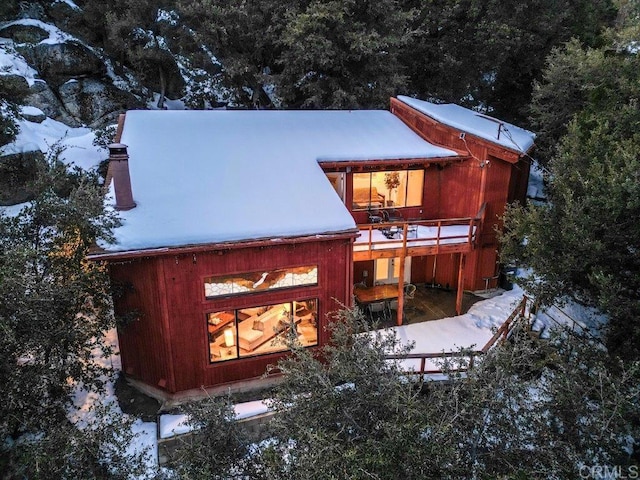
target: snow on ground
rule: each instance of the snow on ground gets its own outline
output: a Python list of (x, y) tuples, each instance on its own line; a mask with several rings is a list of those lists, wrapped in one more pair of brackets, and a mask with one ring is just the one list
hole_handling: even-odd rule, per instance
[[(114, 380), (121, 368), (120, 357), (116, 352), (109, 357), (103, 357), (97, 351), (94, 355), (94, 361), (102, 366), (112, 368), (114, 376), (106, 379), (105, 392), (101, 395), (85, 390), (82, 385), (78, 385), (73, 396), (74, 407), (68, 411), (68, 418), (81, 429), (90, 425), (95, 418), (95, 409), (99, 407), (106, 407), (115, 418), (128, 417), (121, 411), (116, 397)], [(131, 426), (134, 440), (125, 453), (132, 454), (140, 453), (145, 455), (148, 473), (154, 472), (158, 464), (157, 455), (157, 428), (155, 422), (146, 422), (136, 419)], [(104, 344), (113, 347), (114, 352), (118, 351), (118, 344), (116, 330), (112, 329), (106, 333), (103, 340)]]
[(399, 339), (406, 344), (415, 342), (412, 353), (454, 351), (464, 348), (481, 349), (490, 340), (494, 333), (493, 329), (500, 327), (522, 299), (524, 293), (520, 288), (514, 287), (512, 291), (507, 291), (496, 297), (481, 301), (471, 306), (468, 312), (462, 315), (438, 320), (394, 327), (389, 329), (396, 331)]
[(44, 154), (58, 141), (65, 149), (62, 155), (62, 160), (68, 164), (73, 164), (87, 170), (94, 168), (103, 160), (107, 158), (108, 154), (94, 146), (92, 142), (95, 138), (95, 133), (89, 128), (83, 127), (73, 128), (47, 117), (43, 122), (39, 123), (23, 120), (17, 120), (20, 130), (16, 138), (12, 143), (0, 147), (0, 155), (6, 155), (41, 150)]
[(75, 37), (61, 30), (57, 27), (39, 20), (26, 18), (24, 19), (20, 19), (1, 24), (5, 28), (16, 25), (37, 27), (49, 34), (49, 37), (39, 42), (42, 44), (54, 44), (63, 43), (69, 41), (78, 41)]
[(541, 199), (545, 199), (546, 195), (544, 183), (544, 170), (536, 161), (532, 161), (530, 168), (530, 173), (528, 185), (527, 196), (528, 198), (536, 200)]
[(30, 87), (37, 81), (36, 79), (38, 72), (27, 64), (24, 58), (16, 52), (11, 40), (4, 38), (0, 38), (0, 75), (15, 74), (19, 75), (25, 78), (25, 79)]

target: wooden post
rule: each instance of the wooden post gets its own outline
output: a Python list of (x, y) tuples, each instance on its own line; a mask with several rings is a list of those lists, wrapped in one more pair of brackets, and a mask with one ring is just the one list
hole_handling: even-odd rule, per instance
[(404, 299), (404, 284), (405, 264), (407, 249), (407, 223), (405, 222), (403, 226), (403, 231), (402, 235), (403, 239), (403, 244), (400, 257), (399, 282), (398, 283), (398, 302), (397, 317), (396, 321), (398, 326), (402, 325), (403, 321)]
[(457, 315), (462, 315), (462, 305), (464, 285), (464, 275), (465, 253), (460, 253), (460, 259), (458, 275), (458, 285), (456, 299), (456, 311)]

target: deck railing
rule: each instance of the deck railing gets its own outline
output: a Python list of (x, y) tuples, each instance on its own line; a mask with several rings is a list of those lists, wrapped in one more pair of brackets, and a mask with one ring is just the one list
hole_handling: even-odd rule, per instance
[[(371, 223), (359, 225), (360, 231), (366, 235), (367, 241), (356, 241), (354, 246), (357, 251), (368, 251), (389, 248), (424, 247), (433, 247), (437, 253), (443, 246), (463, 246), (469, 250), (473, 248), (483, 225), (485, 214), (486, 204), (483, 205), (474, 217), (467, 217), (425, 220), (421, 219), (410, 219), (402, 221)], [(391, 232), (396, 232), (391, 238), (384, 238), (383, 234)], [(375, 235), (377, 231), (383, 232), (381, 235)]]
[[(402, 355), (386, 355), (387, 360), (420, 360), (420, 367), (415, 369), (404, 372), (411, 375), (418, 375), (419, 381), (423, 382), (426, 375), (445, 374), (468, 371), (473, 368), (477, 358), (483, 356), (498, 343), (505, 341), (518, 325), (524, 325), (528, 330), (531, 326), (528, 313), (533, 302), (528, 296), (524, 296), (505, 321), (496, 331), (489, 341), (480, 350), (467, 350), (427, 353), (413, 353)], [(442, 365), (436, 368), (427, 369), (427, 362), (437, 360), (443, 363), (448, 363), (446, 368)]]

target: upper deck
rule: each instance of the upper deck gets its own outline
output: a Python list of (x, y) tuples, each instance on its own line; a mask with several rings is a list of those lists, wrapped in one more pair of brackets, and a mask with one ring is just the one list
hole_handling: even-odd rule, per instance
[(484, 218), (485, 207), (484, 204), (475, 217), (424, 220), (420, 219), (359, 225), (360, 235), (355, 239), (353, 261), (360, 261), (381, 258), (432, 255), (447, 253), (470, 252), (475, 247)]

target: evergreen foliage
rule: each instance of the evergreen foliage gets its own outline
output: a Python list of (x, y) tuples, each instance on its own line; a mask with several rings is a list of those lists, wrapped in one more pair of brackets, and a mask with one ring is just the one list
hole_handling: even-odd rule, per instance
[[(71, 22), (84, 37), (102, 46), (106, 52), (133, 70), (156, 91), (162, 91), (162, 80), (174, 82), (188, 70), (199, 71), (196, 81), (210, 85), (186, 94), (190, 106), (215, 105), (208, 90), (223, 83), (229, 91), (224, 94), (232, 106), (252, 108), (386, 108), (389, 97), (401, 93), (439, 101), (453, 102), (492, 113), (501, 118), (521, 124), (526, 120), (525, 108), (530, 99), (533, 80), (539, 78), (545, 57), (553, 48), (574, 37), (590, 45), (599, 44), (601, 27), (611, 23), (616, 11), (611, 0), (537, 0), (533, 2), (478, 0), (439, 1), (389, 0), (374, 1), (336, 0), (300, 0), (248, 2), (225, 2), (221, 0), (127, 0), (123, 2), (83, 2), (79, 0), (82, 20)], [(162, 21), (169, 14), (176, 23)], [(210, 82), (220, 74), (223, 82)], [(170, 58), (179, 56), (178, 67)]]
[[(276, 413), (273, 421), (270, 441), (260, 454), (259, 466), (264, 478), (322, 479), (339, 478), (418, 479), (439, 477), (453, 456), (448, 436), (451, 419), (448, 412), (438, 410), (436, 405), (425, 402), (416, 386), (405, 379), (399, 363), (385, 360), (386, 355), (407, 353), (411, 346), (403, 346), (393, 333), (381, 331), (368, 331), (361, 310), (342, 310), (330, 325), (332, 342), (317, 354), (296, 347), (293, 356), (278, 363), (284, 377), (274, 398), (273, 407)], [(353, 335), (364, 327), (365, 333)]]
[(403, 62), (410, 70), (409, 91), (421, 98), (432, 98), (480, 109), (507, 121), (526, 126), (526, 107), (530, 100), (533, 80), (539, 77), (546, 56), (554, 45), (559, 45), (574, 36), (588, 42), (597, 42), (601, 28), (613, 20), (615, 10), (611, 1), (557, 0), (516, 1), (464, 0), (454, 2), (433, 0), (428, 2), (414, 2), (420, 13), (413, 40), (403, 57)]
[[(572, 42), (563, 52), (556, 52), (546, 78), (548, 83), (539, 89), (540, 123), (548, 118), (549, 129), (546, 133), (550, 147), (554, 144), (552, 139), (566, 130), (549, 165), (548, 204), (511, 208), (506, 217), (507, 232), (503, 238), (503, 260), (531, 268), (529, 276), (521, 281), (542, 303), (550, 303), (568, 297), (599, 308), (610, 316), (607, 332), (610, 348), (619, 354), (637, 358), (637, 344), (640, 339), (640, 226), (635, 220), (640, 216), (640, 145), (638, 100), (640, 93), (640, 60), (637, 54), (628, 55), (624, 49), (583, 50)], [(561, 100), (565, 93), (576, 100)], [(572, 119), (564, 127), (567, 116)]]
[[(601, 344), (588, 337), (559, 328), (547, 341), (532, 338), (527, 330), (518, 326), (508, 341), (498, 345), (476, 361), (474, 368), (465, 374), (449, 371), (448, 382), (412, 383), (397, 363), (385, 359), (386, 354), (406, 354), (395, 335), (373, 330), (353, 336), (363, 325), (359, 310), (345, 310), (331, 327), (332, 344), (315, 353), (292, 345), (293, 355), (277, 364), (284, 375), (271, 404), (276, 414), (267, 427), (266, 440), (256, 444), (234, 426), (231, 407), (226, 400), (209, 400), (202, 406), (188, 409), (198, 433), (185, 442), (177, 469), (183, 478), (322, 479), (438, 479), (501, 478), (518, 479), (579, 478), (590, 465), (615, 465), (622, 469), (637, 468), (630, 450), (640, 437), (640, 388), (640, 366), (635, 362), (612, 361)], [(445, 370), (454, 366), (444, 361)]]
[[(214, 52), (224, 66), (222, 73), (232, 93), (232, 100), (234, 104), (252, 108), (269, 106), (270, 101), (265, 92), (273, 83), (272, 71), (275, 67), (280, 50), (275, 42), (284, 28), (283, 19), (290, 2), (268, 0), (257, 2), (227, 2), (223, 0), (200, 0), (192, 1), (182, 0), (177, 4), (181, 19), (194, 31), (196, 40), (206, 46), (206, 51)], [(202, 53), (195, 51), (192, 56), (194, 64), (206, 69), (211, 60), (202, 57)]]
[(87, 251), (97, 239), (110, 240), (110, 229), (117, 224), (116, 217), (104, 211), (102, 189), (94, 175), (75, 169), (70, 169), (59, 160), (60, 147), (54, 145), (38, 166), (38, 174), (32, 188), (37, 197), (15, 216), (10, 217), (0, 213), (0, 356), (0, 445), (3, 469), (10, 478), (88, 478), (95, 476), (84, 469), (100, 468), (106, 443), (118, 440), (120, 429), (100, 430), (91, 427), (84, 433), (68, 422), (67, 409), (71, 405), (73, 389), (79, 384), (90, 390), (101, 392), (108, 371), (91, 360), (98, 350), (108, 355), (109, 349), (101, 340), (103, 333), (113, 326), (109, 288), (105, 270), (101, 265), (86, 260)]
[(198, 480), (229, 480), (233, 478), (257, 478), (252, 475), (251, 440), (247, 432), (243, 430), (235, 420), (233, 406), (228, 398), (218, 398), (212, 397), (205, 400), (187, 404), (184, 408), (189, 417), (190, 425), (197, 433), (182, 440), (175, 461), (172, 466), (179, 478)]
[(389, 97), (395, 95), (406, 82), (405, 67), (400, 61), (400, 53), (410, 40), (410, 22), (416, 12), (403, 8), (402, 2), (395, 0), (359, 1), (336, 0), (303, 2), (286, 13), (286, 26), (282, 36), (278, 41), (284, 51), (277, 61), (282, 69), (278, 79), (278, 93), (287, 106), (310, 108), (383, 108), (388, 105)]

